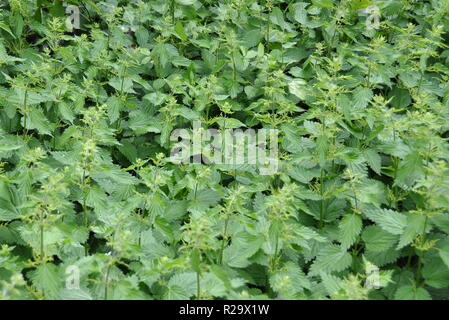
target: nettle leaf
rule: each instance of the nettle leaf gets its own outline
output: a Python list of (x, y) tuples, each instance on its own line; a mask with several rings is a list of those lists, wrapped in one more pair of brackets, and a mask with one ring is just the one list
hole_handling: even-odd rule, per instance
[(393, 98), (391, 102), (394, 107), (400, 109), (408, 106), (411, 102), (411, 97), (408, 90), (404, 89), (396, 88), (394, 88), (391, 92), (389, 96)]
[(51, 135), (51, 133), (54, 129), (55, 125), (49, 122), (49, 121), (46, 117), (42, 111), (36, 108), (33, 108), (25, 116), (22, 120), (22, 124), (28, 129), (33, 130), (31, 129), (36, 129), (40, 134), (44, 134)]
[(302, 24), (307, 24), (308, 20), (306, 8), (311, 4), (303, 2), (298, 2), (296, 3), (295, 3), (290, 6), (291, 10), (293, 13), (294, 19), (298, 22)]
[(59, 296), (61, 300), (93, 300), (93, 298), (89, 291), (85, 289), (69, 289), (63, 288), (61, 291)]
[(395, 294), (395, 299), (400, 300), (431, 300), (431, 297), (427, 290), (423, 288), (418, 288), (412, 285), (406, 285), (408, 286), (403, 286), (398, 289)]
[(270, 283), (274, 290), (286, 297), (292, 297), (296, 294), (303, 291), (305, 289), (309, 289), (311, 285), (310, 282), (302, 270), (296, 265), (292, 262), (288, 262), (281, 270), (274, 273), (270, 278)]
[(139, 182), (138, 181), (135, 177), (124, 171), (122, 171), (118, 168), (114, 167), (109, 167), (104, 166), (100, 170), (96, 169), (98, 170), (90, 175), (94, 178), (92, 179), (98, 180), (102, 182), (101, 180), (106, 180), (106, 179), (114, 183), (123, 184), (136, 184)]
[(448, 268), (449, 268), (449, 246), (447, 246), (439, 250), (439, 254), (441, 258)]
[(199, 118), (200, 116), (197, 112), (193, 110), (186, 107), (180, 107), (176, 109), (176, 114), (181, 116), (188, 120), (192, 120), (191, 121)]
[(313, 5), (322, 8), (333, 8), (333, 4), (332, 0), (312, 0)]
[(374, 150), (370, 149), (366, 149), (363, 153), (365, 159), (370, 167), (376, 174), (381, 175), (382, 161), (382, 160), (379, 154)]
[(421, 156), (417, 152), (413, 152), (405, 157), (401, 162), (398, 169), (396, 177), (395, 182), (400, 185), (404, 185), (409, 187), (412, 186), (415, 181), (423, 177), (422, 160)]
[(195, 0), (174, 0), (178, 3), (184, 5), (192, 5), (197, 1)]
[(316, 143), (317, 157), (320, 163), (322, 167), (324, 164), (327, 159), (329, 147), (329, 144), (328, 137), (323, 135), (321, 135), (317, 137)]
[(355, 214), (348, 214), (342, 218), (339, 224), (339, 239), (343, 248), (349, 248), (356, 240), (362, 229), (362, 220), (359, 215)]
[(449, 285), (449, 268), (445, 264), (440, 257), (434, 256), (427, 261), (424, 265), (422, 272), (423, 277), (425, 278), (426, 284), (435, 288), (447, 288)]
[(0, 199), (0, 221), (10, 221), (16, 219), (19, 215), (20, 217), (20, 211), (18, 211), (16, 207), (9, 201), (5, 199), (1, 198)]
[(442, 213), (432, 218), (432, 223), (438, 228), (444, 232), (448, 234), (449, 234), (449, 214), (446, 213)]
[(363, 203), (371, 204), (375, 206), (379, 207), (383, 204), (388, 204), (387, 195), (387, 188), (382, 182), (375, 180), (367, 179), (362, 182), (358, 188), (360, 192), (359, 199), (360, 202)]
[(244, 233), (242, 234), (236, 234), (234, 238), (236, 240), (231, 245), (224, 250), (223, 255), (223, 262), (232, 267), (240, 268), (244, 268), (250, 264), (249, 258), (250, 258), (261, 248), (264, 241), (263, 237)]
[(108, 108), (108, 116), (111, 122), (114, 122), (119, 118), (120, 114), (121, 111), (123, 107), (123, 103), (122, 102), (118, 97), (113, 96), (109, 98), (107, 102)]
[(75, 114), (70, 104), (63, 102), (59, 103), (58, 104), (58, 108), (62, 118), (72, 124), (75, 118)]
[(133, 81), (131, 78), (127, 77), (114, 77), (109, 80), (109, 85), (111, 86), (119, 92), (122, 93), (126, 92), (127, 93), (136, 93), (133, 89)]
[(414, 240), (417, 235), (421, 233), (425, 225), (425, 221), (426, 219), (424, 215), (418, 215), (410, 214), (412, 215), (407, 215), (407, 224), (403, 232), (400, 237), (400, 241), (397, 248), (398, 250), (404, 247), (409, 244)]
[(272, 23), (279, 26), (283, 29), (290, 29), (288, 23), (284, 20), (284, 16), (282, 11), (280, 8), (276, 7), (272, 10), (272, 11), (270, 15), (270, 19)]
[(29, 273), (32, 282), (34, 286), (44, 294), (47, 298), (51, 299), (55, 299), (59, 297), (59, 292), (62, 286), (62, 285), (57, 266), (49, 263), (45, 263), (40, 265), (34, 270)]
[(357, 109), (362, 110), (366, 108), (369, 102), (372, 99), (373, 95), (372, 89), (361, 87), (356, 89), (353, 93), (353, 98), (354, 108)]
[(166, 288), (163, 298), (169, 300), (187, 300), (194, 296), (196, 292), (196, 273), (191, 272), (176, 274), (172, 277), (170, 279)]
[(396, 244), (398, 240), (398, 236), (387, 232), (375, 225), (371, 225), (366, 227), (363, 231), (362, 238), (365, 243), (366, 248), (371, 251), (380, 252), (386, 251), (391, 248)]
[(250, 48), (257, 46), (263, 38), (265, 36), (261, 33), (260, 29), (254, 29), (247, 32), (245, 32), (242, 38), (242, 43), (245, 47)]
[(383, 209), (377, 208), (379, 209), (365, 209), (364, 213), (367, 217), (378, 225), (384, 230), (392, 234), (398, 235), (402, 234), (404, 229), (407, 225), (407, 216), (401, 213), (388, 209)]
[(298, 97), (299, 99), (304, 100), (307, 98), (308, 91), (307, 87), (307, 83), (305, 80), (301, 79), (295, 79), (289, 83), (289, 87), (290, 93), (291, 93)]
[(335, 271), (335, 272), (342, 271), (349, 267), (352, 262), (352, 258), (350, 254), (343, 247), (335, 245), (328, 245), (320, 251), (316, 259), (312, 265), (310, 271), (311, 275), (317, 275), (323, 272), (327, 272), (327, 273)]

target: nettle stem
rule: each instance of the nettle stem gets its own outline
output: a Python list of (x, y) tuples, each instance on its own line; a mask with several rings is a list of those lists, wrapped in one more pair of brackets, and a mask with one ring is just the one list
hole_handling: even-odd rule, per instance
[(171, 0), (170, 5), (170, 10), (172, 22), (173, 25), (175, 22), (175, 0)]
[(198, 181), (197, 179), (195, 183), (194, 195), (194, 199), (196, 202), (197, 198), (198, 183)]
[(40, 216), (40, 251), (41, 259), (44, 259), (45, 255), (44, 244), (44, 222), (43, 211), (41, 211)]
[(106, 300), (108, 300), (108, 289), (109, 281), (109, 277), (111, 266), (112, 265), (108, 265), (107, 271), (106, 274), (105, 281), (104, 298)]
[[(424, 277), (422, 273), (423, 261), (422, 261), (424, 253), (424, 250), (420, 250), (418, 257), (418, 261), (417, 278), (417, 285), (421, 286), (424, 285)], [(425, 244), (427, 237), (426, 232), (428, 221), (428, 215), (425, 215), (425, 219), (423, 228), (422, 233), (422, 243)]]
[(353, 181), (351, 181), (351, 188), (353, 193), (355, 204), (355, 211), (358, 212), (358, 200), (356, 192), (356, 188), (355, 190)]
[(201, 289), (200, 280), (200, 276), (199, 272), (196, 272), (196, 276), (197, 290), (197, 300), (201, 300)]
[(319, 228), (321, 229), (324, 225), (324, 171), (322, 167), (320, 170), (320, 198), (321, 196), (320, 203), (320, 215)]
[(274, 254), (272, 258), (271, 269), (273, 272), (275, 269), (277, 264), (277, 260), (279, 247), (279, 236), (277, 233), (275, 245), (275, 250)]
[(233, 72), (233, 78), (235, 82), (237, 77), (236, 72), (236, 64), (234, 52), (234, 50), (236, 49), (232, 48), (232, 56)]
[(27, 110), (27, 102), (28, 90), (25, 90), (24, 101), (24, 108), (23, 106), (24, 114), (24, 135), (26, 136), (28, 135), (27, 122), (28, 113)]
[(223, 237), (221, 245), (219, 260), (219, 264), (222, 264), (223, 260), (223, 254), (225, 246), (227, 242), (228, 235), (227, 234), (228, 224), (230, 219), (229, 215), (228, 215), (225, 221), (225, 223), (223, 231)]
[(271, 25), (270, 16), (270, 11), (269, 11), (267, 19), (266, 37), (267, 49), (269, 49), (268, 46), (269, 48), (270, 40), (270, 29)]
[[(87, 162), (85, 159), (84, 163), (84, 167), (83, 172), (81, 185), (83, 197), (82, 209), (83, 211), (83, 223), (84, 227), (88, 228), (88, 224), (87, 207), (86, 203), (87, 199), (86, 192), (86, 170)], [(84, 247), (85, 247), (85, 256), (89, 255), (88, 254), (88, 244), (86, 243)]]
[[(394, 180), (396, 180), (397, 176), (398, 169), (399, 165), (399, 160), (397, 157), (393, 157), (394, 173)], [(397, 186), (394, 185), (392, 189), (393, 194), (393, 198), (394, 204), (395, 209), (398, 209), (397, 191)]]
[(370, 80), (371, 70), (371, 66), (372, 65), (368, 64), (368, 68), (367, 79), (367, 86), (369, 89), (370, 85)]
[(104, 296), (104, 300), (108, 300), (109, 283), (109, 279), (112, 266), (114, 265), (115, 255), (116, 253), (114, 249), (112, 251), (111, 257), (111, 261), (109, 261), (105, 277), (105, 283)]

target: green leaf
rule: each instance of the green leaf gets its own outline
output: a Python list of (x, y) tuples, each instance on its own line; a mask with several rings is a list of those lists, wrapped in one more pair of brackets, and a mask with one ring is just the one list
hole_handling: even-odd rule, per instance
[(373, 221), (378, 225), (384, 230), (392, 234), (398, 235), (402, 234), (404, 229), (407, 225), (407, 218), (404, 214), (388, 209), (382, 209), (366, 209), (364, 212), (369, 219)]
[(405, 157), (401, 162), (398, 169), (395, 181), (398, 185), (403, 186), (407, 186), (409, 187), (413, 185), (415, 181), (423, 177), (422, 160), (421, 156), (417, 152), (413, 152)]
[(47, 298), (51, 299), (55, 299), (57, 298), (62, 285), (61, 282), (61, 278), (58, 273), (58, 268), (54, 265), (50, 263), (46, 263), (38, 266), (35, 270), (30, 272), (30, 277), (34, 286), (44, 294)]
[(93, 300), (93, 298), (89, 292), (87, 290), (83, 289), (69, 289), (63, 288), (60, 293), (60, 299), (63, 300)]
[(15, 35), (14, 35), (9, 27), (9, 26), (2, 22), (0, 22), (0, 28), (2, 29), (11, 35), (14, 39), (16, 38)]
[(333, 8), (333, 2), (330, 0), (312, 0), (313, 5), (314, 5), (321, 8)]
[(342, 247), (335, 245), (331, 244), (322, 249), (319, 253), (316, 259), (312, 265), (310, 271), (312, 275), (317, 275), (321, 272), (331, 272), (335, 271), (337, 272), (342, 271), (349, 267), (352, 261), (351, 255)]
[(447, 246), (440, 249), (438, 250), (439, 254), (439, 255), (448, 268), (449, 268), (449, 246)]
[(370, 149), (366, 149), (363, 153), (365, 159), (370, 167), (376, 174), (381, 175), (381, 173), (382, 163), (381, 158), (378, 153), (374, 150)]
[(339, 224), (339, 239), (343, 248), (349, 248), (356, 240), (362, 229), (362, 220), (359, 215), (355, 214), (348, 214), (344, 217), (343, 217)]
[(291, 93), (298, 97), (299, 99), (304, 100), (306, 99), (308, 92), (307, 87), (307, 83), (305, 80), (301, 79), (295, 79), (289, 83), (289, 87), (290, 93)]
[(272, 288), (277, 292), (281, 294), (286, 297), (294, 297), (294, 295), (300, 292), (303, 292), (304, 289), (310, 289), (311, 285), (310, 282), (302, 270), (297, 265), (292, 262), (287, 262), (285, 266), (283, 266), (281, 270), (273, 273), (270, 277), (269, 281)]
[(321, 166), (325, 166), (324, 165), (327, 159), (329, 147), (329, 144), (328, 137), (324, 135), (321, 135), (317, 137), (316, 141), (316, 145), (317, 157), (319, 162)]
[(175, 25), (175, 30), (177, 35), (181, 40), (186, 41), (187, 39), (187, 35), (185, 33), (183, 23), (179, 20), (178, 20)]
[(194, 296), (196, 292), (196, 273), (192, 272), (185, 273), (179, 273), (172, 276), (169, 281), (164, 294), (163, 298), (169, 300), (187, 300)]
[(200, 251), (196, 249), (192, 251), (190, 258), (192, 269), (197, 273), (201, 274), (201, 268), (200, 266), (201, 262), (201, 258)]
[(250, 48), (257, 46), (263, 38), (264, 35), (260, 32), (260, 29), (254, 29), (244, 33), (242, 40), (242, 43), (245, 47)]
[(174, 0), (178, 3), (182, 5), (192, 5), (197, 1), (195, 0)]
[(47, 119), (42, 111), (36, 108), (32, 108), (26, 115), (22, 120), (22, 121), (24, 125), (27, 129), (37, 129), (37, 131), (41, 134), (52, 135), (54, 124), (50, 123), (51, 122)]
[(431, 300), (431, 297), (429, 293), (423, 288), (416, 288), (415, 286), (411, 285), (401, 286), (396, 292), (395, 295), (395, 299), (400, 300)]
[(371, 89), (363, 87), (360, 87), (355, 90), (353, 94), (353, 98), (354, 108), (358, 110), (362, 110), (366, 108), (369, 102), (372, 98), (373, 97), (373, 93)]
[(307, 24), (308, 20), (307, 16), (307, 12), (306, 8), (311, 4), (303, 2), (298, 2), (293, 4), (292, 3), (291, 7), (294, 14), (294, 19), (298, 22), (302, 24)]
[(398, 240), (398, 236), (394, 235), (383, 230), (379, 226), (373, 225), (366, 227), (363, 231), (362, 238), (365, 243), (366, 248), (371, 251), (380, 252), (386, 251), (394, 246)]
[(447, 288), (449, 285), (449, 269), (444, 263), (440, 257), (434, 256), (425, 262), (422, 270), (422, 274), (425, 279), (427, 285), (431, 286), (435, 288)]
[(248, 233), (244, 233), (240, 234), (236, 234), (233, 238), (233, 243), (223, 251), (223, 262), (228, 265), (232, 267), (240, 268), (244, 268), (250, 264), (249, 258), (250, 258), (261, 248), (264, 241), (263, 237), (249, 234)]
[(92, 1), (88, 0), (81, 0), (85, 2), (90, 6), (97, 12), (100, 17), (102, 16), (102, 13), (100, 9), (99, 11), (99, 9)]
[(415, 238), (417, 235), (421, 233), (424, 227), (425, 223), (425, 219), (426, 219), (424, 215), (418, 215), (410, 214), (412, 215), (407, 215), (407, 224), (403, 232), (400, 237), (400, 241), (397, 247), (398, 250), (401, 249), (412, 242)]
[(15, 219), (20, 216), (20, 213), (14, 205), (9, 201), (5, 199), (1, 198), (0, 199), (0, 221), (10, 221)]

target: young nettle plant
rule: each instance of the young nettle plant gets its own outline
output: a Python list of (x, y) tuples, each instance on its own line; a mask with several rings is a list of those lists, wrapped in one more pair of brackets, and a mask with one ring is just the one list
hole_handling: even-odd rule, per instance
[(223, 229), (221, 233), (222, 240), (221, 241), (221, 246), (218, 258), (217, 264), (223, 264), (223, 254), (224, 250), (229, 243), (232, 239), (232, 235), (229, 232), (229, 226), (232, 222), (234, 216), (238, 214), (238, 212), (244, 210), (243, 203), (246, 191), (242, 185), (233, 189), (229, 190), (229, 195), (224, 198), (224, 204), (221, 209), (220, 218), (223, 222)]
[(196, 299), (198, 300), (202, 299), (203, 294), (201, 286), (201, 280), (202, 274), (206, 272), (209, 267), (205, 262), (209, 262), (211, 258), (209, 255), (219, 247), (219, 243), (213, 228), (212, 219), (209, 218), (207, 212), (203, 213), (194, 213), (192, 214), (189, 222), (182, 228), (184, 244), (181, 250), (183, 250), (185, 255), (189, 256), (192, 270), (196, 273)]

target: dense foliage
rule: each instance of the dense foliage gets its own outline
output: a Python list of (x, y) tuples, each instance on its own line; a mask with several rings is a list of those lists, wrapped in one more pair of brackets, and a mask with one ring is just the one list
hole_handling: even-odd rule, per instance
[[(449, 0), (370, 0), (115, 0), (95, 1), (0, 0), (0, 298), (6, 299), (449, 299), (449, 83)], [(207, 128), (271, 128), (279, 130), (279, 170), (273, 175), (261, 175), (256, 165), (174, 164), (168, 161), (171, 148), (170, 133), (177, 128), (190, 128), (197, 119)], [(80, 9), (80, 29), (67, 19), (67, 5)], [(375, 6), (377, 14), (365, 9)]]

